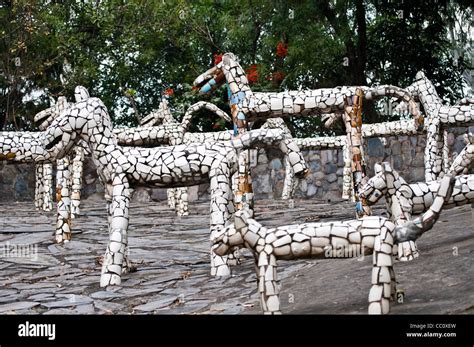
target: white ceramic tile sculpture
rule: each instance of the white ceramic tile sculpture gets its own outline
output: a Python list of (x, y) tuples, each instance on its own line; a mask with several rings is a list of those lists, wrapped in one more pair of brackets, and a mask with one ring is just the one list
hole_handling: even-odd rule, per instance
[[(58, 210), (58, 225), (61, 225), (59, 214), (65, 215), (70, 213), (70, 218), (75, 219), (80, 213), (80, 192), (82, 188), (82, 179), (83, 163), (84, 155), (89, 152), (82, 142), (75, 149), (69, 161), (70, 167), (65, 167), (62, 163), (57, 166), (57, 170), (61, 170), (65, 169), (69, 170), (73, 180), (64, 181), (71, 187), (62, 187), (59, 189), (68, 189), (71, 193), (71, 198), (66, 200), (66, 204), (71, 204), (67, 207), (63, 204), (59, 204), (58, 208), (60, 207), (63, 209), (60, 213)], [(47, 192), (51, 191), (52, 175), (53, 168), (51, 163), (43, 163), (37, 164), (37, 171), (36, 184), (42, 191), (35, 195), (35, 200), (40, 199), (43, 201), (43, 210), (47, 211), (52, 209), (52, 196)], [(63, 110), (69, 106), (66, 97), (59, 97), (56, 103), (51, 107), (40, 112), (35, 115), (34, 119), (40, 131), (44, 131)], [(88, 91), (82, 85), (75, 88), (75, 96), (76, 102), (89, 97)], [(63, 173), (57, 171), (57, 177), (64, 177)]]
[[(144, 126), (139, 128), (118, 129), (114, 129), (114, 133), (119, 137), (119, 144), (134, 146), (144, 145), (153, 146), (183, 143), (184, 136), (190, 124), (193, 114), (202, 109), (210, 110), (227, 121), (231, 119), (227, 114), (212, 104), (205, 102), (199, 102), (191, 106), (185, 114), (181, 123), (178, 123), (173, 117), (167, 105), (166, 99), (164, 99), (159, 108), (143, 119)], [(71, 190), (70, 209), (71, 218), (74, 219), (80, 212), (80, 191), (82, 187), (82, 173), (84, 153), (88, 152), (84, 145), (76, 147), (75, 152), (72, 156), (74, 159), (70, 160), (72, 167), (69, 169), (73, 178)], [(68, 104), (65, 97), (60, 97), (55, 105), (39, 113), (35, 117), (35, 121), (39, 123), (39, 130), (45, 130), (51, 123)], [(178, 191), (174, 188), (168, 191), (169, 201), (173, 203), (172, 207), (176, 209), (178, 215), (188, 215), (187, 201), (181, 198), (187, 197), (187, 188), (183, 188)], [(75, 94), (76, 102), (83, 100), (89, 97), (88, 91), (82, 85), (75, 88)], [(42, 182), (47, 178), (43, 175), (37, 179), (38, 191), (44, 190)], [(179, 194), (178, 204), (174, 204), (176, 193)], [(152, 127), (157, 123), (163, 123), (164, 126)], [(41, 174), (40, 168), (36, 171)], [(38, 194), (38, 200), (42, 197)], [(48, 164), (37, 164), (40, 165), (50, 165)], [(59, 165), (62, 169), (65, 166)], [(65, 211), (61, 212), (64, 216)], [(150, 128), (145, 130), (142, 128)]]
[[(414, 183), (408, 184), (389, 163), (385, 162), (375, 165), (375, 175), (367, 181), (366, 185), (362, 188), (361, 193), (371, 206), (380, 200), (380, 198), (385, 197), (388, 214), (392, 220), (401, 223), (412, 219), (412, 216), (426, 211), (433, 201), (435, 193), (439, 189), (440, 181), (435, 181)], [(457, 175), (469, 171), (473, 164), (474, 160), (474, 144), (468, 141), (467, 145), (455, 160), (448, 174), (455, 176), (455, 181), (454, 190), (450, 200), (446, 203), (444, 208), (449, 208), (466, 204), (467, 203), (474, 203), (474, 175)], [(473, 135), (467, 137), (472, 141)]]
[[(306, 164), (296, 144), (290, 139), (285, 139), (284, 133), (278, 130), (266, 129), (252, 131), (233, 141), (183, 145), (154, 148), (136, 148), (119, 146), (113, 133), (112, 124), (106, 109), (102, 102), (96, 98), (90, 98), (70, 106), (59, 115), (42, 135), (43, 147), (46, 152), (46, 159), (65, 157), (80, 139), (88, 144), (93, 158), (111, 199), (109, 203), (110, 225), (109, 243), (104, 260), (100, 285), (120, 284), (123, 265), (127, 264), (125, 257), (127, 243), (129, 186), (150, 185), (163, 187), (189, 186), (211, 181), (211, 238), (215, 231), (222, 229), (228, 221), (233, 211), (232, 201), (230, 193), (230, 178), (238, 168), (238, 159), (236, 151), (254, 146), (265, 146), (278, 147), (288, 155), (296, 174), (305, 174), (307, 170)], [(212, 260), (212, 275), (227, 275), (230, 271), (226, 263), (226, 259), (213, 255)]]
[[(140, 146), (177, 145), (187, 143), (185, 136), (191, 123), (192, 115), (200, 110), (204, 109), (212, 112), (228, 122), (231, 118), (223, 111), (213, 104), (201, 101), (190, 106), (187, 110), (181, 122), (178, 122), (173, 116), (168, 106), (168, 102), (165, 97), (158, 108), (147, 116), (141, 122), (143, 126), (135, 128), (120, 128), (114, 129), (114, 134), (117, 136), (119, 145)], [(167, 193), (169, 206), (175, 209), (178, 216), (188, 215), (187, 186), (180, 188), (168, 188)]]
[(453, 177), (447, 175), (441, 182), (436, 196), (427, 212), (412, 222), (397, 226), (386, 217), (368, 216), (355, 220), (337, 222), (296, 224), (271, 228), (267, 228), (248, 216), (246, 211), (236, 212), (235, 223), (228, 226), (213, 240), (216, 254), (224, 255), (236, 248), (246, 247), (254, 253), (261, 304), (264, 314), (280, 314), (279, 284), (277, 274), (277, 260), (287, 260), (309, 258), (350, 258), (373, 253), (373, 266), (368, 310), (369, 314), (385, 314), (389, 312), (389, 304), (395, 293), (395, 274), (393, 268), (393, 255), (399, 255), (400, 259), (407, 260), (406, 254), (401, 254), (397, 248), (399, 242), (412, 243), (423, 233), (432, 228), (438, 217), (444, 202), (449, 199), (454, 181)]
[[(195, 79), (194, 85), (200, 88), (200, 93), (205, 94), (210, 93), (226, 82), (228, 90), (230, 104), (234, 126), (234, 135), (242, 134), (248, 127), (248, 122), (260, 119), (289, 116), (312, 116), (337, 113), (342, 114), (345, 110), (345, 99), (353, 97), (358, 89), (363, 92), (365, 98), (370, 99), (386, 96), (391, 96), (399, 98), (405, 101), (409, 104), (417, 127), (422, 125), (423, 121), (416, 104), (410, 93), (400, 88), (394, 86), (360, 87), (341, 87), (312, 90), (285, 91), (277, 93), (273, 92), (252, 92), (244, 70), (232, 53), (227, 53), (222, 56), (222, 61)], [(239, 171), (240, 189), (236, 193), (236, 203), (238, 207), (243, 201), (248, 201), (247, 207), (251, 209), (253, 195), (251, 187), (251, 178), (249, 173), (248, 158), (242, 156), (243, 162)]]
[[(134, 128), (117, 128), (113, 130), (119, 144), (131, 146), (147, 146), (170, 145), (175, 145), (182, 144), (191, 122), (193, 114), (202, 109), (210, 110), (225, 120), (230, 122), (230, 117), (216, 106), (206, 102), (199, 102), (189, 107), (186, 112), (181, 122), (178, 122), (171, 114), (167, 106), (165, 98), (160, 105), (159, 109), (143, 119), (148, 124)], [(149, 126), (149, 117), (152, 116), (163, 119), (160, 125)]]
[(77, 218), (80, 214), (80, 209), (81, 195), (83, 175), (83, 168), (85, 155), (83, 147), (75, 147), (74, 154), (72, 159), (71, 170), (71, 175), (72, 179), (71, 186), (71, 218), (73, 219)]
[[(330, 136), (307, 138), (294, 138), (300, 150), (314, 150), (341, 149), (343, 154), (344, 168), (343, 176), (342, 199), (347, 201), (353, 195), (352, 190), (352, 177), (350, 167), (351, 163), (349, 149), (347, 146), (347, 135), (342, 136)], [(411, 120), (400, 120), (390, 122), (367, 124), (362, 124), (362, 133), (363, 139), (367, 138), (392, 136), (401, 135), (415, 135), (423, 133), (423, 129), (421, 129)], [(291, 199), (294, 195), (297, 184), (293, 178), (289, 165), (285, 163), (285, 177), (284, 188), (282, 198)], [(335, 115), (338, 117), (331, 117), (331, 122), (339, 121), (342, 115)]]
[(425, 150), (425, 178), (426, 182), (436, 180), (444, 172), (449, 169), (448, 155), (449, 151), (446, 140), (447, 132), (447, 128), (451, 126), (464, 126), (474, 124), (474, 104), (470, 103), (468, 99), (460, 104), (451, 106), (447, 105), (443, 105), (443, 101), (438, 95), (432, 82), (421, 71), (416, 74), (416, 81), (406, 89), (413, 97), (418, 98), (426, 114), (425, 125), (427, 132), (427, 142)]
[(448, 171), (448, 173), (455, 174), (453, 175), (465, 174), (470, 172), (474, 166), (474, 134), (470, 133), (464, 135), (464, 140), (466, 145), (462, 151), (456, 157)]
[(417, 120), (418, 124), (422, 124), (422, 118), (411, 94), (405, 90), (396, 86), (384, 85), (372, 87), (340, 87), (311, 90), (303, 90), (278, 92), (252, 92), (244, 70), (237, 61), (236, 57), (231, 53), (226, 53), (219, 64), (197, 77), (194, 82), (195, 86), (199, 87), (202, 94), (209, 94), (227, 81), (233, 118), (237, 128), (243, 127), (245, 122), (254, 120), (288, 116), (314, 116), (326, 114), (342, 114), (344, 110), (344, 97), (352, 97), (355, 93), (355, 89), (360, 88), (364, 93), (364, 99), (375, 99), (385, 96), (395, 97), (408, 103), (412, 114)]
[(71, 173), (69, 169), (70, 165), (69, 155), (64, 157), (64, 158), (57, 160), (56, 188), (57, 220), (55, 238), (57, 243), (67, 242), (71, 240), (71, 193), (70, 189), (71, 185)]
[[(361, 193), (367, 200), (370, 205), (377, 203), (382, 197), (385, 197), (388, 215), (393, 222), (402, 223), (412, 219), (412, 216), (425, 212), (429, 208), (440, 185), (440, 181), (421, 182), (408, 184), (389, 163), (384, 162), (375, 165), (375, 175), (371, 177), (361, 191)], [(450, 200), (446, 202), (444, 208), (450, 208), (468, 203), (474, 203), (474, 175), (461, 175), (455, 177), (455, 181), (454, 190)]]

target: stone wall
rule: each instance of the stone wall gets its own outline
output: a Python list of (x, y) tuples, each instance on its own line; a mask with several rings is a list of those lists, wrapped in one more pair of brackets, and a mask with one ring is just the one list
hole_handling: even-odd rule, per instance
[[(366, 139), (365, 151), (369, 169), (369, 176), (373, 175), (373, 167), (376, 162), (387, 161), (409, 182), (424, 181), (424, 151), (426, 140), (424, 135)], [(305, 181), (299, 182), (295, 197), (312, 197), (328, 200), (340, 200), (342, 192), (342, 183), (343, 161), (341, 150), (324, 150), (322, 151), (304, 151), (304, 156), (310, 166), (310, 174)], [(285, 172), (283, 153), (277, 150), (269, 150), (260, 150), (253, 155), (254, 159), (252, 165), (253, 188), (257, 198), (277, 198), (281, 197)], [(0, 201), (10, 201), (33, 200), (35, 187), (34, 178), (35, 171), (33, 164), (24, 164), (14, 165), (0, 162)], [(83, 197), (88, 198), (93, 197), (102, 198), (104, 189), (97, 176), (94, 165), (91, 159), (87, 157), (85, 165)], [(134, 199), (141, 201), (158, 201), (166, 199), (166, 189), (137, 188), (134, 193)], [(466, 133), (466, 128), (450, 129), (449, 144), (452, 153), (459, 153), (464, 146), (462, 134)], [(198, 200), (205, 200), (209, 199), (208, 184), (189, 188), (189, 196), (191, 201)]]

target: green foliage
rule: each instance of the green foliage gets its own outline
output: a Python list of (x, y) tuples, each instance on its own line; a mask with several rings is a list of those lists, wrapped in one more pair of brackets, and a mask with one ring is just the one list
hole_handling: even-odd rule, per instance
[[(48, 106), (50, 97), (65, 95), (71, 99), (75, 85), (82, 85), (104, 101), (117, 125), (137, 125), (137, 113), (144, 116), (157, 107), (165, 90), (171, 88), (174, 92), (170, 99), (172, 111), (181, 117), (189, 105), (203, 99), (190, 87), (194, 78), (212, 66), (215, 53), (234, 52), (244, 68), (257, 63), (259, 79), (251, 87), (256, 91), (273, 91), (286, 89), (331, 87), (341, 85), (388, 83), (403, 86), (411, 84), (417, 70), (424, 70), (438, 86), (438, 93), (447, 100), (452, 101), (462, 96), (462, 72), (468, 68), (466, 59), (455, 64), (452, 53), (453, 43), (449, 40), (448, 31), (454, 20), (456, 11), (473, 12), (466, 1), (440, 8), (431, 4), (371, 0), (263, 1), (256, 0), (189, 1), (113, 0), (89, 1), (37, 1), (18, 0), (0, 2), (0, 62), (0, 128), (34, 129), (32, 118), (36, 112)], [(317, 119), (289, 119), (288, 124), (297, 137), (328, 133)], [(210, 131), (224, 127), (217, 117), (210, 117), (204, 112), (193, 122), (192, 129), (198, 131)], [(208, 100), (230, 113), (224, 88), (215, 92)], [(388, 119), (369, 110), (366, 121), (376, 121)], [(287, 56), (277, 56), (278, 43), (288, 46)], [(21, 58), (21, 67), (15, 66), (15, 57)], [(343, 65), (345, 56), (350, 58), (350, 66)]]

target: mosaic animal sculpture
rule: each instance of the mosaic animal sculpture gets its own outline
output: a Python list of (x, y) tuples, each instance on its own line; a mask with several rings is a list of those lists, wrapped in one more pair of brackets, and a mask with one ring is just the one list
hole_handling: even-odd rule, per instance
[[(80, 208), (82, 184), (83, 167), (83, 163), (85, 155), (89, 154), (87, 146), (83, 143), (79, 143), (74, 149), (73, 153), (66, 158), (60, 159), (56, 162), (56, 195), (58, 216), (57, 221), (57, 228), (70, 228), (71, 220), (80, 215)], [(48, 191), (52, 181), (53, 163), (45, 163), (36, 164), (36, 175), (35, 179), (37, 188), (35, 192), (35, 204), (40, 205), (39, 201), (43, 201), (43, 210), (47, 211), (52, 209), (53, 200)], [(60, 96), (53, 106), (40, 112), (35, 115), (34, 120), (38, 125), (39, 131), (44, 131), (51, 123), (64, 109), (68, 107), (68, 101), (64, 96)], [(78, 102), (89, 97), (88, 91), (82, 86), (75, 87), (75, 100)], [(61, 243), (64, 240), (56, 240)]]
[[(109, 242), (104, 259), (100, 284), (104, 286), (121, 283), (121, 274), (128, 266), (125, 256), (127, 241), (129, 194), (130, 186), (147, 185), (169, 188), (196, 185), (201, 183), (210, 182), (211, 190), (211, 237), (226, 225), (233, 212), (230, 177), (238, 168), (237, 150), (258, 146), (266, 146), (277, 147), (287, 154), (295, 172), (300, 175), (306, 174), (307, 166), (298, 148), (291, 139), (286, 139), (281, 131), (268, 129), (256, 130), (228, 142), (213, 142), (201, 144), (193, 144), (153, 148), (143, 148), (125, 147), (118, 145), (106, 107), (98, 98), (89, 98), (66, 108), (52, 123), (42, 137), (42, 142), (46, 158), (60, 158), (66, 155), (77, 142), (81, 140), (88, 143), (94, 162), (110, 196), (109, 207)], [(230, 270), (227, 264), (227, 259), (213, 254), (211, 258), (211, 275), (228, 275)]]
[(463, 174), (467, 174), (473, 168), (474, 164), (474, 133), (464, 134), (464, 141), (466, 145), (460, 153), (456, 157), (453, 161), (448, 171), (450, 173), (457, 175)]
[(449, 149), (447, 143), (447, 127), (451, 126), (464, 126), (474, 124), (474, 105), (467, 100), (457, 105), (444, 105), (442, 100), (437, 93), (434, 85), (426, 76), (422, 70), (415, 75), (415, 82), (405, 89), (415, 98), (419, 100), (426, 114), (425, 125), (427, 132), (427, 141), (425, 151), (425, 182), (436, 180), (442, 172), (449, 170)]
[(200, 88), (200, 93), (205, 94), (210, 93), (226, 82), (228, 86), (229, 97), (234, 123), (237, 129), (246, 127), (247, 121), (253, 121), (257, 119), (291, 116), (312, 116), (337, 113), (342, 114), (344, 110), (344, 98), (353, 96), (357, 88), (363, 89), (366, 99), (370, 99), (385, 96), (392, 96), (406, 101), (410, 106), (417, 123), (422, 125), (422, 118), (418, 110), (417, 106), (410, 93), (398, 87), (393, 86), (361, 87), (341, 87), (311, 90), (303, 90), (278, 92), (252, 92), (244, 70), (237, 61), (236, 57), (231, 53), (225, 53), (221, 62), (196, 78), (194, 82), (195, 86)]
[[(35, 163), (36, 167), (35, 169), (36, 173), (41, 175), (37, 179), (42, 179), (42, 183), (37, 192), (41, 194), (42, 205), (40, 205), (40, 197), (36, 197), (35, 205), (40, 208), (47, 210), (52, 203), (51, 193), (52, 189), (52, 166), (55, 158), (48, 157), (43, 144), (43, 132), (0, 132), (0, 160), (5, 160), (16, 163)], [(69, 168), (69, 158), (65, 157), (58, 161), (58, 165), (56, 184), (57, 219), (56, 228), (56, 241), (61, 242), (69, 240), (68, 236), (71, 232), (70, 209), (70, 192), (71, 180)]]
[[(204, 109), (212, 112), (226, 121), (231, 121), (230, 117), (223, 111), (213, 104), (202, 101), (196, 103), (190, 106), (186, 111), (181, 122), (178, 122), (173, 116), (169, 108), (165, 97), (158, 108), (141, 121), (142, 126), (134, 128), (120, 128), (114, 129), (114, 133), (117, 137), (119, 145), (138, 146), (176, 145), (186, 143), (184, 136), (188, 131), (193, 115), (198, 111)], [(170, 188), (167, 190), (168, 202), (170, 208), (174, 208), (178, 216), (184, 216), (189, 214), (188, 210), (187, 187), (181, 187), (179, 188)]]
[(356, 257), (373, 253), (372, 284), (368, 299), (369, 303), (368, 314), (388, 314), (390, 305), (390, 299), (394, 297), (396, 283), (392, 255), (398, 253), (401, 259), (405, 259), (397, 250), (397, 242), (413, 242), (423, 233), (431, 229), (438, 218), (444, 202), (448, 200), (455, 180), (448, 174), (441, 182), (435, 199), (427, 212), (413, 221), (397, 226), (385, 217), (369, 216), (356, 220), (336, 222), (293, 224), (274, 228), (267, 228), (248, 216), (247, 211), (237, 211), (235, 218), (235, 223), (228, 226), (212, 240), (215, 246), (214, 250), (217, 254), (224, 255), (236, 248), (248, 248), (253, 252), (255, 261), (262, 309), (267, 314), (280, 314), (279, 285), (277, 275), (277, 260), (288, 260), (308, 258), (318, 258), (327, 259)]
[[(343, 135), (341, 136), (332, 136), (308, 138), (294, 138), (301, 151), (311, 150), (341, 149), (343, 154), (344, 168), (343, 176), (342, 199), (347, 200), (352, 196), (352, 180), (350, 154), (347, 142), (347, 137)], [(421, 133), (419, 129), (412, 120), (401, 120), (389, 122), (369, 124), (362, 124), (362, 134), (363, 138), (382, 137), (400, 135), (412, 135)], [(287, 163), (285, 166), (285, 180), (282, 198), (291, 199), (294, 195), (297, 185), (291, 172), (290, 167)], [(334, 121), (341, 118), (333, 118)]]
[[(227, 53), (222, 56), (222, 61), (195, 79), (194, 85), (199, 88), (201, 94), (209, 94), (221, 85), (226, 82), (234, 127), (234, 135), (241, 134), (247, 130), (249, 121), (278, 117), (293, 116), (312, 116), (342, 113), (349, 109), (355, 110), (355, 106), (347, 108), (346, 101), (352, 98), (356, 93), (362, 93), (366, 99), (370, 99), (385, 96), (399, 97), (408, 102), (412, 109), (412, 113), (415, 117), (414, 121), (418, 126), (422, 124), (422, 118), (412, 97), (408, 92), (395, 86), (361, 87), (342, 87), (312, 90), (285, 91), (278, 93), (264, 92), (254, 93), (251, 89), (244, 70), (239, 64), (235, 56), (231, 53)], [(236, 205), (239, 209), (244, 206), (252, 212), (253, 200), (253, 194), (251, 190), (240, 189), (235, 194)], [(239, 179), (242, 187), (251, 187), (251, 176), (249, 175), (248, 160), (247, 156), (242, 156), (243, 160), (239, 172)], [(360, 152), (359, 148), (353, 149), (359, 141), (349, 144), (349, 148), (355, 153)], [(358, 186), (356, 180), (352, 180), (354, 188)], [(359, 167), (353, 163), (352, 171)], [(352, 161), (360, 156), (352, 155)]]
[[(124, 130), (126, 131), (114, 129), (114, 133), (118, 136), (119, 144), (124, 145), (138, 146), (146, 144), (148, 146), (160, 144), (166, 144), (170, 137), (165, 128), (148, 125), (152, 124), (152, 120), (167, 124), (169, 118), (173, 118), (165, 102), (160, 105), (158, 110), (145, 117), (143, 121), (148, 124), (144, 130), (145, 126)], [(228, 141), (232, 139), (233, 135), (232, 131), (225, 130), (216, 132), (184, 132), (178, 143), (188, 144), (191, 143), (202, 143), (208, 141)], [(291, 133), (281, 118), (269, 118), (261, 127), (261, 129), (280, 129), (289, 137), (291, 137)], [(189, 114), (193, 113), (202, 108), (212, 111), (219, 115), (224, 113), (227, 117), (221, 116), (225, 121), (230, 119), (225, 112), (216, 107), (215, 105), (203, 102), (198, 102), (192, 106), (186, 113), (185, 117)], [(180, 188), (176, 189), (168, 189), (168, 204), (172, 207), (179, 203), (178, 195), (183, 193)], [(292, 168), (287, 159), (284, 159), (288, 162), (287, 169)], [(285, 199), (285, 191), (281, 196)], [(288, 171), (292, 176), (291, 171)], [(177, 215), (184, 215), (179, 213)]]
[[(230, 122), (230, 117), (216, 106), (210, 103), (201, 101), (194, 104), (188, 108), (181, 122), (177, 122), (168, 108), (166, 99), (164, 99), (159, 108), (146, 117), (142, 120), (143, 126), (135, 128), (120, 128), (114, 129), (114, 133), (118, 138), (119, 144), (133, 146), (143, 146), (176, 145), (183, 142), (184, 135), (187, 131), (190, 125), (193, 114), (198, 111), (204, 109), (209, 110), (225, 120)], [(80, 195), (80, 189), (82, 185), (82, 169), (84, 153), (80, 146), (75, 149), (76, 153), (71, 161), (73, 167), (67, 172), (59, 174), (60, 178), (72, 176), (73, 184), (71, 195), (71, 214), (72, 218), (79, 213)], [(51, 107), (39, 113), (35, 117), (35, 122), (39, 123), (39, 130), (45, 130), (51, 123), (68, 104), (65, 97), (59, 97), (57, 103)], [(187, 203), (187, 188), (173, 188), (170, 192), (174, 203), (171, 207), (176, 209), (177, 215), (181, 216), (188, 214)], [(78, 86), (75, 90), (75, 94), (76, 102), (89, 98), (89, 93), (84, 87)], [(37, 184), (41, 189), (41, 168), (38, 168), (39, 179)], [(70, 195), (64, 191), (63, 197)], [(59, 167), (66, 168), (62, 162)], [(153, 126), (157, 123), (161, 124), (157, 126)]]
[[(389, 163), (384, 162), (374, 165), (375, 175), (369, 179), (362, 189), (361, 194), (367, 201), (369, 205), (375, 204), (383, 197), (385, 197), (387, 214), (391, 220), (397, 223), (404, 223), (412, 219), (412, 216), (425, 212), (431, 205), (440, 186), (440, 181), (421, 182), (408, 184)], [(474, 203), (474, 175), (467, 175), (455, 176), (455, 182), (453, 192), (451, 197), (446, 203), (444, 207), (446, 209), (470, 203)]]
[[(159, 111), (169, 113), (169, 116), (163, 116), (162, 124), (152, 126), (146, 125), (133, 128), (117, 128), (112, 131), (116, 136), (119, 144), (131, 146), (147, 146), (170, 145), (175, 145), (182, 144), (185, 136), (190, 126), (193, 114), (202, 109), (211, 111), (226, 121), (231, 121), (230, 117), (223, 111), (213, 104), (201, 101), (189, 107), (186, 112), (181, 122), (178, 122), (171, 114), (167, 108), (165, 99), (160, 106)], [(144, 120), (148, 123), (148, 115)], [(153, 112), (151, 115), (156, 116)]]

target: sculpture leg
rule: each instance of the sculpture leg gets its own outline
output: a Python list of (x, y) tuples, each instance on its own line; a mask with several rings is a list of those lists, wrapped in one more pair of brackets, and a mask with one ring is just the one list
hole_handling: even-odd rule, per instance
[(442, 170), (442, 155), (440, 152), (439, 143), (443, 143), (440, 134), (440, 122), (438, 117), (433, 118), (429, 117), (429, 122), (427, 126), (427, 138), (425, 150), (425, 182), (435, 181), (438, 177)]
[(57, 243), (67, 242), (71, 240), (71, 229), (70, 206), (70, 182), (69, 159), (67, 156), (57, 161), (57, 185), (56, 190), (57, 212), (57, 219), (55, 239)]
[(419, 253), (415, 242), (410, 240), (411, 241), (405, 241), (398, 243), (398, 257), (397, 257), (399, 261), (409, 261), (414, 259), (418, 257)]
[(104, 287), (108, 285), (119, 285), (121, 282), (121, 278), (124, 262), (127, 263), (126, 258), (126, 254), (128, 242), (127, 229), (128, 231), (129, 207), (130, 195), (128, 182), (124, 174), (118, 174), (113, 178), (112, 185), (112, 200), (110, 204), (110, 210), (109, 241), (103, 262), (100, 282), (100, 286)]
[(72, 181), (71, 204), (71, 218), (73, 219), (80, 215), (80, 201), (82, 185), (83, 165), (84, 158), (84, 154), (83, 149), (79, 147), (75, 149), (76, 153), (73, 160), (72, 167)]
[(45, 211), (51, 211), (53, 208), (53, 195), (52, 193), (53, 189), (52, 185), (53, 179), (53, 164), (51, 163), (44, 163), (43, 166), (43, 196), (42, 209)]
[(174, 196), (176, 197), (175, 204), (175, 209), (178, 217), (179, 216), (184, 216), (189, 215), (188, 206), (188, 192), (187, 194), (188, 188), (186, 187), (183, 187), (179, 188), (175, 188), (176, 195)]
[(254, 215), (254, 201), (253, 196), (252, 181), (250, 173), (249, 160), (249, 153), (248, 149), (243, 151), (238, 152), (238, 180), (237, 189), (234, 193), (234, 199), (237, 210), (241, 210), (244, 209), (248, 211), (251, 217)]
[(369, 294), (369, 303), (368, 314), (387, 314), (389, 311), (392, 286), (392, 278), (391, 273), (393, 264), (392, 263), (392, 252), (393, 238), (390, 232), (388, 232), (386, 228), (383, 228), (379, 236), (375, 237), (373, 257), (372, 284)]
[(395, 301), (397, 299), (396, 294), (397, 296), (397, 287), (395, 273), (393, 266), (389, 268), (391, 280), (391, 294), (390, 299), (391, 301)]
[(345, 98), (344, 117), (343, 115), (346, 131), (347, 145), (350, 150), (352, 180), (354, 196), (356, 203), (356, 213), (358, 218), (369, 215), (371, 215), (371, 209), (365, 200), (359, 197), (359, 193), (360, 187), (365, 183), (367, 169), (365, 164), (362, 140), (362, 101), (364, 93), (363, 93), (362, 89), (357, 88), (355, 94), (352, 99)]
[(443, 172), (447, 174), (450, 168), (449, 152), (448, 137), (449, 133), (448, 133), (447, 129), (443, 129), (443, 145), (442, 149), (443, 157)]
[(277, 276), (276, 257), (272, 254), (268, 254), (263, 251), (259, 253), (256, 263), (258, 267), (257, 278), (258, 276), (258, 288), (260, 295), (262, 308), (265, 314), (281, 314), (280, 308), (279, 287)]
[(472, 225), (474, 225), (474, 202), (472, 205), (471, 203), (471, 208), (472, 222), (473, 222)]
[(351, 166), (351, 162), (349, 149), (347, 145), (347, 139), (345, 139), (342, 149), (344, 162), (343, 174), (343, 178), (342, 199), (345, 200), (349, 200), (353, 194), (352, 175)]
[(177, 208), (176, 207), (176, 188), (171, 188), (167, 189), (167, 196), (168, 206), (173, 209)]
[[(107, 202), (107, 206), (106, 207), (108, 215), (108, 225), (110, 226), (113, 220), (113, 216), (112, 191), (112, 186), (110, 185), (109, 184), (108, 189), (110, 192), (110, 194), (105, 194), (105, 198)], [(135, 269), (131, 261), (128, 256), (128, 247), (125, 252), (124, 257), (122, 264), (122, 275), (131, 272)], [(132, 196), (132, 191), (133, 190), (129, 189), (129, 195)], [(103, 257), (102, 260), (101, 264), (103, 264)]]
[(35, 200), (34, 198), (35, 206), (36, 210), (40, 210), (42, 208), (43, 204), (44, 179), (43, 174), (43, 164), (36, 164), (35, 167)]
[(286, 199), (285, 200), (293, 198), (293, 194), (294, 176), (292, 168), (287, 156), (285, 156), (285, 177), (283, 187), (282, 195), (282, 199)]
[[(226, 175), (229, 171), (225, 163), (219, 168), (211, 169), (210, 175), (211, 177), (210, 181), (211, 197), (210, 205), (211, 223), (211, 228), (210, 240), (212, 241), (216, 234), (217, 234), (229, 223), (234, 212), (234, 208), (232, 200), (232, 194), (229, 174)], [(216, 255), (211, 248), (211, 276), (228, 276), (232, 273), (228, 262), (232, 262), (232, 255), (222, 256)]]

